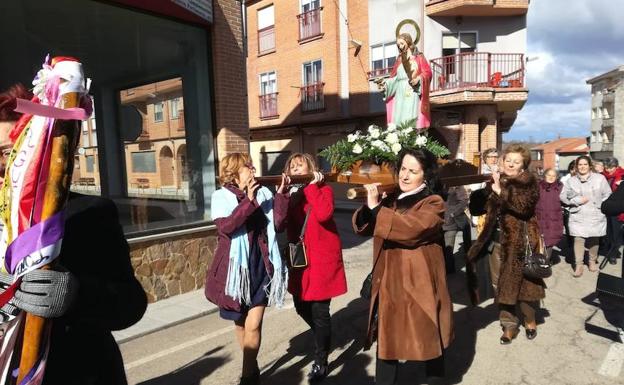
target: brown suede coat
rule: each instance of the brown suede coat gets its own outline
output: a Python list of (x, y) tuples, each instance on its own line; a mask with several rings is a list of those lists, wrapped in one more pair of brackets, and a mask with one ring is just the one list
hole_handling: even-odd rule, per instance
[[(474, 272), (474, 264), (478, 258), (484, 257), (487, 253), (487, 247), (496, 228), (496, 220), (500, 215), (502, 257), (502, 262), (498, 285), (497, 301), (502, 304), (514, 305), (518, 300), (525, 301), (536, 301), (545, 297), (545, 285), (543, 280), (529, 280), (523, 277), (522, 265), (526, 242), (523, 222), (528, 221), (528, 232), (532, 250), (536, 250), (539, 242), (539, 228), (535, 213), (535, 208), (539, 199), (539, 190), (536, 178), (530, 172), (524, 172), (514, 178), (501, 177), (501, 195), (494, 194), (489, 183), (484, 189), (475, 191), (471, 196), (470, 209), (471, 213), (475, 215), (487, 214), (484, 229), (470, 249), (467, 256), (468, 261), (469, 283), (474, 291), (476, 279), (470, 274)], [(473, 291), (473, 302), (480, 302)]]
[[(373, 256), (374, 268), (368, 332), (365, 349), (369, 349), (376, 337), (378, 342), (378, 358), (388, 360), (429, 360), (440, 356), (453, 339), (452, 314), (452, 305), (447, 287), (443, 251), (441, 244), (444, 204), (441, 197), (424, 191), (397, 201), (395, 197), (386, 198), (379, 207), (372, 211), (365, 206), (357, 210), (353, 217), (353, 226), (356, 233), (363, 235), (374, 235), (374, 249)], [(378, 321), (376, 334), (373, 320), (375, 303), (378, 307)]]

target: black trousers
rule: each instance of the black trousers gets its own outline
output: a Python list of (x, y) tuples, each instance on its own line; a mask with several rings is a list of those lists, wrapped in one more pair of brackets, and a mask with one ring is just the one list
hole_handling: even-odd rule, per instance
[(294, 300), (295, 307), (297, 312), (310, 327), (313, 332), (315, 345), (314, 354), (314, 359), (316, 364), (324, 365), (327, 364), (331, 341), (331, 332), (330, 299), (319, 301), (303, 301), (295, 297)]
[[(375, 385), (393, 385), (397, 384), (398, 378), (399, 362), (396, 360), (385, 360), (377, 358), (376, 365)], [(432, 376), (439, 377), (443, 377), (445, 373), (444, 360), (444, 353), (442, 356), (425, 362), (425, 375), (428, 377)]]

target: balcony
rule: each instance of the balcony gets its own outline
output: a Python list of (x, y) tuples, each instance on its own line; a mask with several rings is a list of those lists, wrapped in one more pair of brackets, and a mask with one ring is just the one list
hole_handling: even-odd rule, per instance
[(615, 100), (615, 92), (611, 91), (603, 95), (602, 102), (605, 103), (613, 103)]
[(324, 83), (314, 83), (316, 84), (307, 85), (300, 88), (301, 100), (302, 112), (309, 112), (323, 110), (325, 106), (324, 105), (324, 95), (323, 91)]
[(275, 52), (275, 25), (258, 30), (258, 55), (261, 55), (273, 52)]
[(614, 125), (614, 119), (612, 118), (604, 118), (602, 121), (602, 125), (601, 125), (603, 129), (606, 128), (613, 127)]
[[(433, 59), (430, 63), (432, 69), (431, 104), (503, 104), (502, 110), (514, 111), (521, 108), (527, 100), (528, 92), (525, 86), (524, 54), (489, 53), (483, 52), (470, 52)], [(505, 109), (504, 105), (510, 107)]]
[(270, 93), (272, 94), (259, 95), (259, 103), (260, 119), (264, 120), (267, 119), (273, 119), (278, 117), (277, 100), (278, 93)]
[(367, 73), (368, 79), (371, 80), (379, 78), (388, 77), (392, 71), (392, 67), (387, 67), (389, 68), (381, 68), (372, 70), (368, 72)]
[(596, 142), (592, 142), (591, 144), (590, 142), (590, 152), (601, 152), (603, 151), (608, 152), (612, 152), (613, 150), (613, 143)]
[(461, 16), (518, 16), (527, 14), (530, 0), (429, 0), (426, 4), (426, 16), (433, 17), (452, 16), (456, 17)]
[(299, 42), (301, 43), (321, 37), (322, 37), (321, 26), (321, 12), (324, 7), (320, 7), (303, 13), (298, 15), (297, 16), (299, 23)]

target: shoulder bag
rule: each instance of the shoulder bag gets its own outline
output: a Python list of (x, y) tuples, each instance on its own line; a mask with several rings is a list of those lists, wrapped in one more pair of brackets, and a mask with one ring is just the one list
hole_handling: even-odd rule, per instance
[(527, 223), (525, 220), (523, 224), (525, 237), (525, 252), (523, 262), (523, 267), (522, 269), (524, 277), (530, 279), (541, 279), (550, 277), (552, 274), (552, 269), (549, 258), (543, 253), (544, 242), (541, 233), (538, 247), (543, 250), (541, 250), (534, 252), (531, 247), (530, 242)]
[(305, 268), (308, 264), (306, 251), (304, 241), (304, 237), (305, 231), (311, 208), (309, 208), (306, 213), (298, 243), (289, 243), (289, 252), (290, 266), (293, 268)]

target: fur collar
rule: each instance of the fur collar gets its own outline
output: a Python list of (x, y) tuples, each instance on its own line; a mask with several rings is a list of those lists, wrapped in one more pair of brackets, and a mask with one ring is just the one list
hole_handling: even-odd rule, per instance
[(535, 176), (531, 173), (527, 171), (524, 171), (515, 177), (511, 177), (503, 176), (501, 178), (501, 183), (505, 185), (513, 186), (518, 187), (529, 187), (537, 184), (537, 180)]
[(419, 192), (415, 194), (409, 195), (401, 199), (397, 199), (400, 193), (394, 193), (388, 196), (384, 201), (384, 206), (392, 208), (393, 207), (402, 212), (408, 210), (420, 201), (428, 196), (433, 195), (428, 186), (426, 188)]

